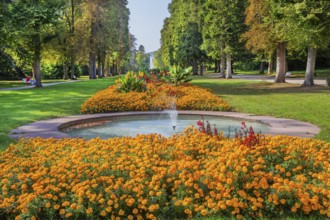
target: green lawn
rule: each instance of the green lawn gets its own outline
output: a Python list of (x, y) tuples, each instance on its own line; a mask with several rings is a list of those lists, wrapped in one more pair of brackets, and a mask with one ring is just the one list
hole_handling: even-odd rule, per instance
[[(290, 118), (296, 119), (313, 123), (321, 127), (322, 131), (317, 137), (319, 139), (330, 141), (330, 99), (330, 88), (323, 87), (303, 88), (298, 85), (290, 85), (284, 84), (278, 85), (267, 83), (244, 80), (209, 79), (198, 77), (194, 79), (193, 84), (211, 89), (214, 93), (222, 97), (239, 112), (243, 112), (256, 114)], [(85, 100), (97, 92), (113, 84), (116, 77), (93, 80), (85, 80), (73, 83), (66, 83), (38, 89), (33, 89), (9, 91), (0, 91), (0, 101), (1, 105), (0, 112), (0, 151), (6, 149), (12, 141), (7, 135), (11, 130), (21, 125), (44, 119), (65, 116), (69, 115), (80, 114), (80, 107)]]
[(93, 80), (86, 80), (73, 83), (66, 83), (38, 89), (30, 89), (7, 91), (0, 91), (0, 101), (1, 105), (0, 112), (1, 117), (0, 120), (0, 151), (6, 149), (12, 140), (7, 135), (11, 130), (21, 125), (44, 119), (64, 116), (78, 114), (80, 113), (80, 107), (85, 100), (100, 90), (104, 89), (113, 84), (115, 77), (108, 78)]
[(308, 122), (318, 125), (321, 129), (321, 133), (315, 137), (322, 140), (330, 141), (330, 88), (318, 86), (311, 88), (306, 88), (299, 85), (287, 84), (277, 84), (242, 80), (208, 79), (199, 78), (194, 80), (193, 84), (211, 89), (212, 92), (222, 97), (232, 106), (236, 109), (236, 111), (255, 114), (258, 115), (268, 115), (278, 117), (290, 118)]

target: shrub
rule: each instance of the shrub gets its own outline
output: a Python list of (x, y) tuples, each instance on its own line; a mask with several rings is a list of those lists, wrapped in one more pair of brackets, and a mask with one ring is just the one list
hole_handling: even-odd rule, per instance
[(167, 76), (163, 77), (163, 80), (170, 83), (173, 83), (175, 86), (186, 83), (192, 80), (192, 79), (188, 77), (190, 77), (192, 73), (192, 67), (191, 67), (184, 69), (182, 67), (178, 66), (174, 66), (170, 68), (170, 74)]
[(226, 218), (282, 218), (289, 217), (298, 219), (304, 216), (318, 219), (330, 217), (330, 160), (330, 144), (316, 140), (281, 136), (273, 137), (267, 136), (252, 149), (243, 145), (236, 139), (222, 139), (199, 132), (188, 128), (184, 134), (166, 138), (159, 135), (140, 135), (134, 138), (92, 139), (87, 141), (82, 139), (39, 139), (21, 140), (0, 155), (0, 218), (49, 219), (97, 219), (101, 218), (154, 219), (158, 218), (171, 219), (210, 216)]
[(116, 89), (121, 92), (123, 93), (132, 92), (130, 91), (138, 92), (142, 92), (146, 90), (146, 83), (143, 77), (144, 75), (144, 73), (140, 72), (137, 74), (133, 72), (129, 72), (117, 80), (116, 81)]
[(63, 66), (61, 65), (42, 65), (41, 68), (41, 75), (43, 79), (59, 79), (63, 78)]

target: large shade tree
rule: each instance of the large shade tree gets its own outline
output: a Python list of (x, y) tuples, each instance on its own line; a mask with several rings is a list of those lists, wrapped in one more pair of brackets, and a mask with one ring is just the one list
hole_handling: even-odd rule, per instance
[(59, 23), (61, 15), (61, 10), (65, 2), (62, 0), (27, 0), (23, 1), (14, 1), (11, 3), (10, 12), (12, 16), (12, 25), (16, 28), (12, 31), (16, 39), (16, 46), (22, 47), (26, 48), (26, 51), (30, 51), (32, 59), (31, 58), (33, 74), (36, 79), (36, 87), (42, 87), (40, 69), (42, 54), (43, 45), (50, 41), (51, 39), (56, 37), (58, 32), (57, 26)]
[(265, 0), (248, 0), (248, 6), (245, 11), (246, 16), (245, 21), (246, 26), (247, 24), (248, 30), (242, 34), (242, 38), (245, 42), (246, 48), (250, 50), (255, 54), (257, 54), (262, 57), (266, 56), (269, 62), (268, 69), (268, 74), (272, 74), (273, 64), (273, 55), (276, 48), (276, 43), (273, 38), (273, 34), (270, 34), (272, 30), (274, 25), (266, 20), (264, 19), (270, 17), (269, 5), (269, 1)]
[(286, 29), (284, 37), (288, 43), (289, 49), (298, 51), (307, 50), (307, 61), (305, 77), (303, 85), (306, 86), (310, 86), (314, 85), (314, 78), (315, 68), (317, 49), (323, 49), (328, 47), (330, 43), (330, 1), (326, 0), (297, 0), (287, 5), (283, 9), (283, 16), (286, 23)]

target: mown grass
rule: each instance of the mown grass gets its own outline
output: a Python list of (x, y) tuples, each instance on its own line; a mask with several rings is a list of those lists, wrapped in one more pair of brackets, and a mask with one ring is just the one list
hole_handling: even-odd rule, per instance
[(1, 105), (0, 112), (0, 151), (6, 149), (13, 140), (8, 137), (8, 133), (13, 129), (19, 126), (39, 120), (76, 114), (80, 114), (80, 108), (83, 102), (98, 91), (104, 89), (113, 84), (116, 77), (115, 77), (101, 79), (75, 82), (76, 83), (66, 83), (35, 89), (14, 90), (8, 91), (0, 91), (0, 101)]
[[(199, 77), (195, 77), (192, 83), (196, 85), (208, 88), (214, 93), (224, 98), (236, 111), (250, 113), (260, 115), (268, 115), (279, 117), (291, 118), (312, 123), (321, 127), (321, 133), (315, 137), (326, 141), (330, 141), (330, 99), (330, 88), (316, 86), (312, 88), (303, 88), (298, 85), (286, 84), (276, 84), (246, 80), (238, 80), (214, 79)], [(55, 85), (38, 89), (32, 89), (8, 91), (0, 91), (0, 101), (1, 105), (0, 112), (0, 151), (6, 149), (13, 140), (8, 137), (9, 132), (19, 126), (39, 120), (76, 114), (80, 114), (80, 108), (83, 102), (98, 91), (104, 89), (113, 84), (116, 77), (93, 80), (83, 80), (78, 82)]]
[(221, 96), (224, 99), (239, 112), (249, 113), (259, 115), (268, 115), (277, 117), (290, 118), (313, 123), (321, 128), (321, 133), (315, 137), (326, 141), (330, 141), (330, 112), (330, 88), (327, 87), (317, 86), (311, 88), (301, 87), (300, 85), (288, 84), (276, 84), (270, 83), (242, 80), (210, 79), (197, 78), (192, 83), (196, 85), (208, 88), (214, 93)]

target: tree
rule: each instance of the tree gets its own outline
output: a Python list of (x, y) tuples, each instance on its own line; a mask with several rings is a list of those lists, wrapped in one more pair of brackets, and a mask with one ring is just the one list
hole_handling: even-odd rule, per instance
[[(286, 49), (287, 43), (284, 37), (286, 30), (287, 25), (283, 15), (283, 11), (287, 4), (292, 1), (276, 0), (249, 0), (249, 5), (246, 11), (247, 16), (245, 21), (249, 28), (249, 29), (243, 36), (247, 41), (247, 47), (252, 49), (253, 52), (262, 51), (267, 52), (269, 57), (271, 60), (273, 47), (276, 46), (276, 72), (275, 83), (285, 83), (286, 61)], [(260, 41), (260, 45), (258, 45), (258, 41)]]
[(149, 69), (150, 63), (150, 55), (145, 53), (145, 49), (143, 45), (141, 45), (140, 44), (139, 49), (136, 55), (136, 67), (135, 69), (139, 71), (143, 71), (143, 72)]
[(330, 36), (330, 2), (323, 0), (298, 0), (283, 7), (283, 16), (286, 23), (286, 29), (284, 37), (288, 43), (288, 47), (292, 50), (299, 51), (307, 49), (307, 61), (305, 77), (303, 85), (306, 86), (310, 86), (314, 85), (314, 81), (313, 81), (315, 69), (316, 55), (317, 49), (323, 49), (328, 47), (330, 43), (329, 34)]
[(242, 37), (246, 42), (245, 47), (256, 54), (260, 54), (260, 57), (266, 56), (268, 57), (269, 65), (268, 74), (272, 73), (273, 57), (274, 52), (276, 49), (276, 44), (272, 38), (271, 30), (273, 29), (273, 24), (264, 20), (270, 17), (269, 5), (269, 1), (263, 0), (248, 0), (248, 6), (245, 11), (246, 16), (245, 23), (249, 29), (244, 33), (243, 33)]
[(224, 58), (226, 55), (226, 71), (227, 73), (226, 78), (232, 78), (232, 57), (240, 46), (240, 37), (244, 29), (244, 24), (243, 22), (245, 18), (244, 14), (241, 12), (245, 10), (246, 2), (245, 0), (235, 0), (231, 1), (221, 0), (206, 0), (203, 6), (203, 9), (205, 14), (203, 22), (204, 25), (202, 30), (204, 42), (202, 46), (205, 51), (211, 56), (216, 59), (222, 59), (221, 65), (223, 70), (224, 66)]
[(36, 87), (42, 87), (40, 71), (41, 60), (41, 56), (42, 48), (43, 44), (48, 43), (52, 38), (56, 37), (56, 27), (59, 23), (60, 18), (61, 14), (61, 9), (65, 3), (61, 0), (43, 0), (39, 1), (35, 0), (27, 0), (25, 1), (13, 1), (11, 7), (12, 20), (13, 24), (16, 28), (13, 33), (17, 40), (17, 46), (22, 46), (32, 53), (32, 67), (34, 76), (36, 79)]
[(169, 18), (165, 19), (163, 28), (161, 32), (161, 52), (163, 59), (164, 64), (169, 65), (192, 66), (194, 74), (198, 74), (198, 62), (201, 66), (204, 54), (200, 47), (203, 41), (201, 33), (201, 21), (198, 16), (199, 10), (198, 5), (199, 1), (193, 0), (186, 1), (182, 0), (173, 0), (169, 6), (169, 11), (171, 15)]
[(161, 49), (157, 50), (154, 54), (152, 62), (153, 62), (154, 68), (160, 69), (164, 69), (166, 66), (163, 62), (162, 58)]

